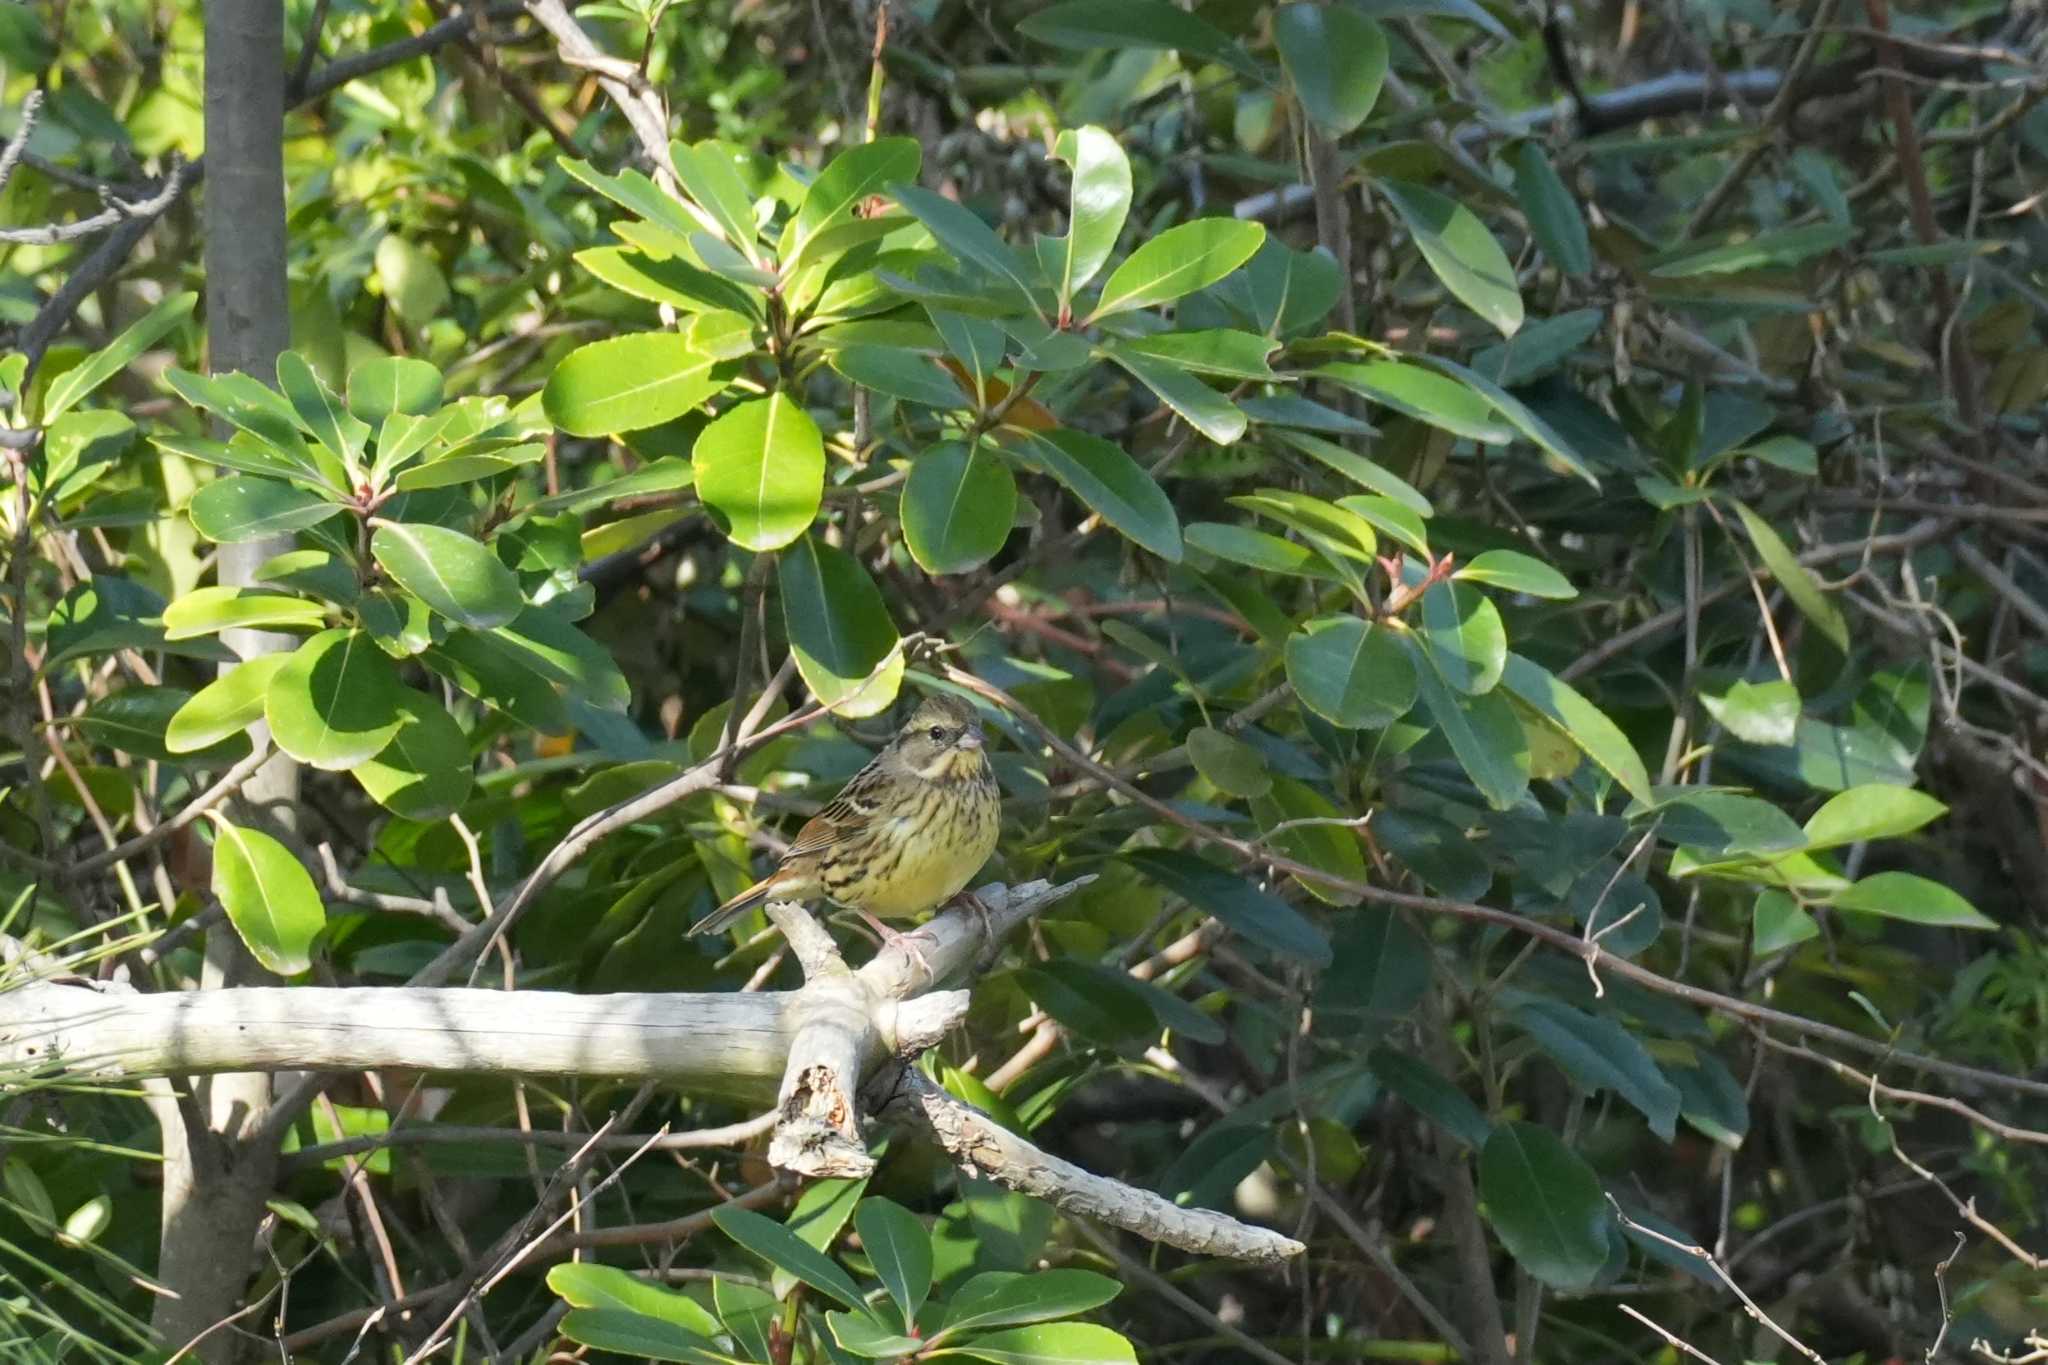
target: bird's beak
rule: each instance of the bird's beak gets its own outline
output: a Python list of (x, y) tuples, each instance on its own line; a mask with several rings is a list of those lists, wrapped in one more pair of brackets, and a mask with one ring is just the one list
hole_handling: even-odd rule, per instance
[(955, 742), (955, 747), (969, 751), (978, 750), (984, 747), (985, 740), (982, 732), (977, 729), (967, 729), (962, 732)]

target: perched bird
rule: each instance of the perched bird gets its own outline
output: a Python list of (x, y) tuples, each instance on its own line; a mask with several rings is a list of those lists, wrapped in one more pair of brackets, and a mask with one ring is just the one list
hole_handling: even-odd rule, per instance
[(693, 935), (720, 931), (750, 907), (768, 900), (826, 900), (858, 912), (886, 941), (898, 935), (878, 920), (909, 917), (947, 902), (967, 885), (993, 852), (999, 836), (999, 793), (978, 717), (967, 703), (943, 694), (924, 699), (892, 741), (849, 781), (831, 803), (804, 825), (772, 874), (716, 909), (691, 929)]

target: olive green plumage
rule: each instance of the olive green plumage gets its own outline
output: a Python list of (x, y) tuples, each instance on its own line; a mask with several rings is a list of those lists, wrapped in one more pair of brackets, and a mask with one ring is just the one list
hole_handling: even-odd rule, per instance
[(723, 904), (691, 929), (693, 935), (723, 930), (749, 908), (767, 900), (828, 900), (875, 922), (881, 918), (908, 918), (943, 904), (965, 888), (993, 852), (999, 837), (999, 794), (978, 719), (971, 706), (951, 696), (936, 695), (923, 701), (891, 742), (847, 784), (828, 806), (804, 825), (774, 871), (760, 883)]

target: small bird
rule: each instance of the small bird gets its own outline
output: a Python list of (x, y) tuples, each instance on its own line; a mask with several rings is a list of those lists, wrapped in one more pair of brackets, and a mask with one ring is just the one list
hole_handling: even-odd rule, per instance
[(693, 936), (723, 930), (749, 908), (764, 901), (825, 899), (856, 912), (886, 941), (899, 936), (879, 919), (909, 917), (947, 902), (967, 885), (993, 852), (999, 837), (999, 793), (979, 720), (969, 704), (942, 693), (925, 699), (890, 743), (846, 784), (832, 802), (806, 823), (769, 877), (717, 908), (689, 931)]

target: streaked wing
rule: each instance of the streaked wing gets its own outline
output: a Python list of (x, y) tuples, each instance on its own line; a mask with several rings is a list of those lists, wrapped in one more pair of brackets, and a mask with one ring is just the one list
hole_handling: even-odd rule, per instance
[(886, 781), (878, 756), (853, 776), (831, 802), (803, 826), (783, 857), (785, 861), (804, 855), (819, 852), (841, 842), (851, 833), (863, 828), (882, 804)]

